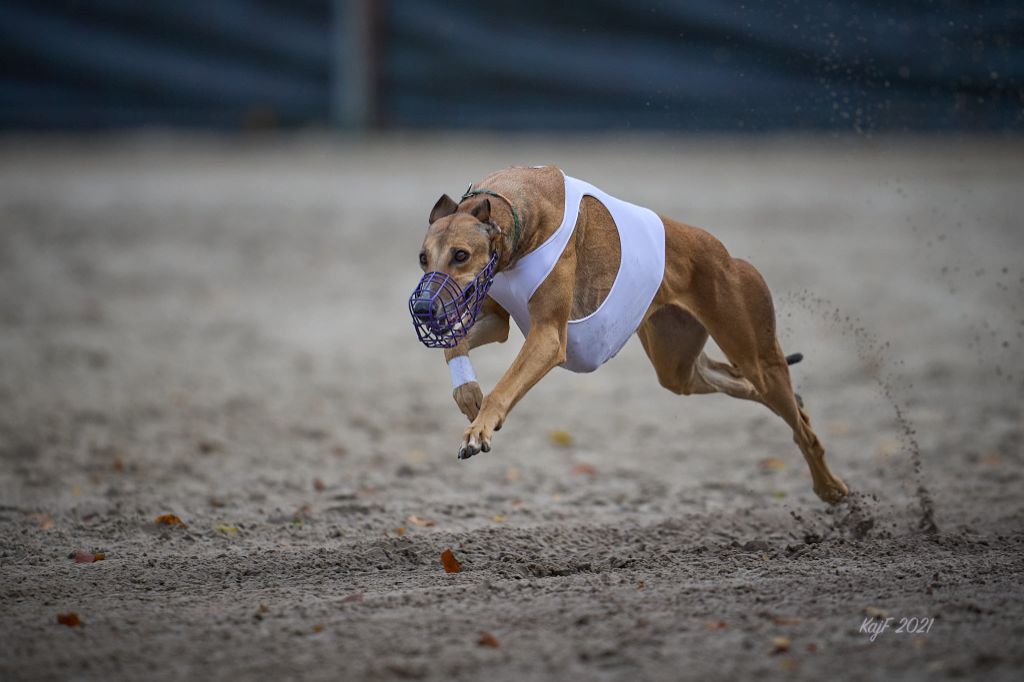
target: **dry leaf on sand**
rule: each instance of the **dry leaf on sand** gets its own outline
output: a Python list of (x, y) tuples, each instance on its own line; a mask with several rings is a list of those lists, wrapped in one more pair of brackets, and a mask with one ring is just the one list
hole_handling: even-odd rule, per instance
[(67, 613), (61, 613), (57, 614), (57, 623), (71, 627), (75, 627), (81, 625), (81, 621), (76, 612), (69, 612)]
[(51, 530), (55, 525), (52, 516), (47, 513), (40, 512), (36, 513), (28, 513), (26, 517), (36, 522), (40, 530)]
[(478, 641), (478, 645), (483, 646), (498, 648), (500, 644), (496, 637), (492, 634), (488, 632), (482, 632)]
[(572, 445), (573, 441), (573, 437), (568, 431), (557, 429), (550, 432), (549, 437), (552, 444), (564, 447), (568, 447)]
[(105, 560), (105, 553), (101, 552), (97, 553), (89, 552), (81, 550), (76, 550), (72, 556), (76, 564), (85, 563), (93, 563), (93, 562)]
[(457, 573), (461, 572), (461, 564), (455, 557), (451, 549), (447, 548), (441, 555), (441, 561), (446, 573)]
[(155, 519), (155, 523), (159, 525), (178, 526), (187, 527), (178, 516), (171, 514), (164, 514), (159, 516)]
[(597, 473), (597, 469), (593, 465), (586, 463), (577, 463), (571, 467), (571, 473), (577, 475), (582, 475), (595, 476)]
[(428, 527), (432, 527), (436, 525), (435, 521), (428, 519), (419, 517), (415, 515), (410, 515), (407, 520), (411, 523), (418, 526)]

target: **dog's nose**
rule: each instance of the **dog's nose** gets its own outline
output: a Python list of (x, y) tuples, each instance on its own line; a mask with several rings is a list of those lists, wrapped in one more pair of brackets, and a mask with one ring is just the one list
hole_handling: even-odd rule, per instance
[(414, 314), (420, 316), (432, 316), (437, 302), (436, 300), (421, 298), (413, 300), (411, 307)]

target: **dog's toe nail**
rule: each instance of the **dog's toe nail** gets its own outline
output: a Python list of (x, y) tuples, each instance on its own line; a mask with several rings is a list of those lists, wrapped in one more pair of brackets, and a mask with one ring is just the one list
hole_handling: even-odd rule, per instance
[(490, 443), (484, 442), (481, 446), (481, 451), (487, 453), (485, 452), (490, 452), (491, 448), (489, 444)]

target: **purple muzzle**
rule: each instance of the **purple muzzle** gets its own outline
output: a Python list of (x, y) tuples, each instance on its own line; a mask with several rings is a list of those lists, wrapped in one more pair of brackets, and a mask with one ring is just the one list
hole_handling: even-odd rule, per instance
[(419, 340), (429, 348), (453, 348), (464, 337), (475, 322), (494, 277), (497, 261), (496, 252), (487, 264), (465, 288), (461, 288), (450, 276), (439, 272), (430, 272), (424, 275), (409, 299), (409, 308)]

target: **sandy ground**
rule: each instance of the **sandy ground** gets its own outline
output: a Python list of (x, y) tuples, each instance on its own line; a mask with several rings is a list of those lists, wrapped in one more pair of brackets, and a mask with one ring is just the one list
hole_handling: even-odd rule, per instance
[[(738, 679), (759, 676), (842, 680), (953, 677), (1018, 680), (1024, 667), (1022, 394), (1024, 145), (998, 140), (722, 140), (415, 137), (360, 141), (319, 138), (255, 141), (150, 136), (115, 140), (6, 140), (0, 150), (0, 678), (20, 679), (424, 679), (453, 680)], [(452, 402), (443, 360), (416, 342), (405, 308), (427, 213), (440, 192), (456, 193), (491, 168), (549, 162), (624, 197), (709, 230), (761, 270), (775, 293), (783, 347), (807, 355), (793, 373), (834, 467), (855, 492), (853, 501), (832, 510), (813, 496), (805, 466), (784, 425), (764, 408), (722, 396), (678, 397), (660, 389), (637, 341), (594, 375), (553, 372), (518, 405), (487, 455), (455, 460), (464, 419)], [(522, 342), (516, 332), (509, 343), (473, 354), (485, 390), (495, 382)], [(873, 641), (861, 626), (879, 613), (894, 620)], [(463, 572), (446, 575), (439, 556), (450, 547)], [(103, 551), (103, 562), (75, 564), (74, 550)], [(159, 527), (154, 518), (177, 514), (188, 527)], [(56, 624), (57, 613), (79, 615), (79, 628)], [(485, 631), (499, 646), (478, 644)]]

